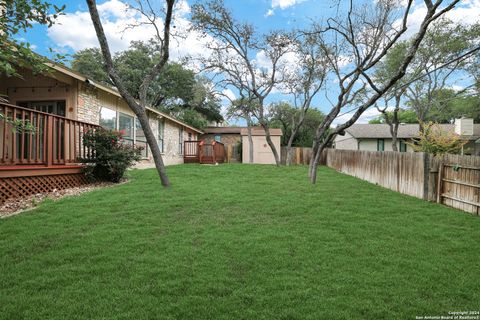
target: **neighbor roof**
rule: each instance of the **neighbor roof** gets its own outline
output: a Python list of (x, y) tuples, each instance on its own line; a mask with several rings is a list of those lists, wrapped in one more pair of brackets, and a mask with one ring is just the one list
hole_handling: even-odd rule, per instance
[[(379, 138), (391, 138), (390, 128), (388, 124), (355, 124), (350, 127), (344, 130), (355, 138), (360, 139), (365, 139), (370, 138), (374, 139)], [(398, 138), (404, 139), (417, 138), (419, 130), (419, 124), (400, 124), (398, 130)], [(474, 124), (474, 134), (471, 136), (464, 136), (465, 139), (472, 140), (477, 140), (480, 136), (480, 124)], [(439, 124), (445, 130), (454, 131), (454, 124)]]
[(240, 134), (243, 127), (206, 127), (202, 130), (207, 134)]
[[(101, 90), (109, 93), (118, 97), (123, 98), (116, 88), (111, 87), (98, 83), (71, 69), (65, 66), (53, 63), (47, 63), (48, 66), (59, 72), (74, 78), (75, 79), (85, 82)], [(171, 121), (179, 124), (183, 126), (199, 133), (204, 133), (201, 130), (191, 126), (164, 113), (157, 110), (153, 108), (147, 107), (146, 109)]]
[[(263, 128), (259, 127), (252, 127), (251, 132), (253, 136), (264, 136), (265, 134), (265, 132)], [(272, 136), (282, 136), (282, 130), (280, 129), (275, 128), (271, 128), (269, 129), (271, 137)], [(248, 135), (248, 129), (245, 127), (241, 129), (241, 135), (244, 136), (244, 135)]]

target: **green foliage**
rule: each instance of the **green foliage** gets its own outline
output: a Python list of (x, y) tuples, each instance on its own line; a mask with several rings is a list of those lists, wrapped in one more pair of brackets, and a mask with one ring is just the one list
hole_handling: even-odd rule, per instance
[(141, 148), (125, 144), (122, 140), (122, 134), (117, 131), (100, 128), (94, 130), (90, 130), (84, 133), (83, 140), (84, 146), (93, 150), (94, 157), (90, 158), (83, 158), (79, 159), (81, 163), (87, 164), (85, 171), (87, 175), (97, 180), (102, 180), (114, 182), (119, 182), (124, 175), (126, 169), (132, 166), (135, 162), (140, 160)]
[(35, 133), (36, 131), (36, 127), (27, 119), (23, 120), (19, 119), (13, 119), (9, 117), (7, 117), (2, 113), (0, 113), (0, 121), (2, 121), (11, 125), (12, 127), (12, 131), (17, 132), (24, 133), (22, 132)]
[(476, 124), (480, 122), (480, 94), (460, 94), (450, 89), (444, 89), (433, 92), (433, 97), (436, 102), (429, 111), (426, 118), (430, 121), (441, 123), (449, 123), (453, 120), (463, 117), (472, 118)]
[[(294, 119), (298, 119), (298, 114), (300, 111), (287, 102), (281, 102), (272, 105), (271, 108), (272, 115), (270, 125), (273, 128), (281, 128), (283, 132), (281, 139), (281, 144), (286, 146), (291, 136), (292, 124)], [(318, 125), (322, 122), (325, 116), (320, 110), (311, 107), (306, 113), (303, 125), (300, 128), (293, 142), (292, 146), (305, 147), (311, 147), (313, 143)]]
[[(17, 70), (20, 67), (25, 67), (32, 68), (34, 73), (46, 72), (50, 69), (45, 65), (46, 59), (37, 55), (32, 51), (29, 43), (23, 40), (19, 40), (18, 35), (26, 32), (33, 27), (34, 24), (40, 24), (49, 27), (54, 23), (56, 18), (61, 14), (65, 7), (64, 5), (60, 7), (45, 1), (39, 0), (6, 0), (0, 2), (4, 7), (5, 13), (0, 15), (0, 73), (9, 76), (21, 77)], [(59, 54), (54, 54), (54, 60), (61, 60), (65, 57)]]
[(218, 166), (180, 165), (167, 167), (172, 187), (163, 189), (154, 169), (130, 171), (128, 183), (40, 204), (35, 210), (0, 220), (1, 298), (0, 319), (54, 320), (75, 319), (252, 319), (273, 320), (326, 319), (331, 320), (414, 319), (416, 315), (438, 315), (453, 310), (479, 310), (480, 280), (479, 266), (480, 218), (454, 209), (400, 194), (324, 167), (319, 168), (319, 184), (311, 185), (306, 179), (308, 168), (304, 166), (277, 167), (266, 165), (223, 164)]
[(77, 71), (89, 78), (106, 85), (113, 85), (109, 77), (104, 64), (104, 60), (100, 48), (88, 48), (83, 50), (77, 51), (72, 57), (71, 65), (72, 69)]
[(199, 129), (206, 127), (208, 124), (207, 120), (204, 117), (200, 116), (198, 112), (191, 108), (186, 108), (181, 110), (176, 114), (176, 118), (196, 128), (201, 128)]
[(467, 142), (467, 141), (462, 140), (460, 136), (454, 132), (449, 130), (445, 130), (436, 123), (430, 122), (426, 123), (421, 123), (423, 130), (420, 131), (418, 139), (414, 139), (414, 143), (408, 143), (415, 151), (429, 153), (434, 155), (449, 154), (453, 154), (458, 153)]
[[(406, 123), (410, 124), (414, 123), (418, 123), (417, 115), (416, 112), (410, 109), (400, 109), (398, 112), (398, 119), (399, 123)], [(382, 114), (376, 118), (369, 121), (370, 124), (382, 124), (387, 123), (385, 120), (385, 116)], [(387, 115), (391, 120), (393, 117), (393, 112), (391, 111), (387, 111)]]
[[(175, 62), (171, 62), (166, 64), (162, 71), (149, 88), (147, 95), (149, 105), (178, 118), (193, 126), (200, 124), (205, 124), (209, 121), (223, 121), (220, 111), (220, 102), (208, 89), (209, 84), (204, 78), (196, 77), (194, 72)], [(134, 98), (139, 99), (139, 89), (144, 79), (160, 58), (154, 44), (137, 41), (132, 41), (129, 49), (116, 54), (113, 59), (117, 71), (127, 89)], [(73, 69), (103, 84), (113, 85), (107, 74), (102, 54), (98, 48), (89, 48), (76, 53), (72, 62)]]

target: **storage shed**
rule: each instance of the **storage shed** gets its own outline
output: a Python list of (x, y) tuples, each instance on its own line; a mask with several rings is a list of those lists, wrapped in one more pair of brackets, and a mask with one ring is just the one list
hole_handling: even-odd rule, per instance
[[(266, 140), (266, 137), (264, 129), (260, 127), (252, 127), (253, 151), (253, 163), (262, 164), (275, 164), (275, 159), (271, 149)], [(241, 128), (242, 144), (242, 163), (249, 163), (249, 152), (248, 129), (246, 128)], [(274, 144), (279, 155), (280, 155), (282, 129), (271, 128), (270, 133), (272, 141)]]

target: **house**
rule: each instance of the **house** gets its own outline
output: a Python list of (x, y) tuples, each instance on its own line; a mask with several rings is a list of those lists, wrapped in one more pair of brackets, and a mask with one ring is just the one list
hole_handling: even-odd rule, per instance
[[(382, 151), (392, 151), (392, 139), (389, 124), (355, 124), (346, 129), (343, 135), (337, 135), (334, 140), (334, 148), (338, 149), (353, 150)], [(455, 132), (461, 136), (467, 142), (463, 149), (462, 153), (466, 155), (480, 155), (480, 124), (474, 124), (472, 119), (467, 119), (463, 118), (455, 120), (455, 124), (439, 124), (443, 130)], [(400, 124), (398, 130), (398, 136), (397, 149), (401, 152), (413, 152), (414, 150), (407, 142), (413, 142), (413, 139), (418, 138), (419, 128), (419, 124)]]
[[(120, 130), (124, 133), (124, 142), (144, 147), (142, 153), (143, 163), (153, 163), (152, 155), (147, 145), (144, 133), (136, 117), (116, 89), (97, 83), (66, 67), (52, 64), (52, 71), (44, 75), (35, 75), (28, 69), (24, 68), (17, 71), (23, 78), (0, 75), (0, 96), (4, 98), (0, 105), (0, 112), (11, 119), (28, 120), (35, 126), (35, 134), (29, 133), (13, 132), (10, 124), (0, 120), (0, 201), (6, 197), (23, 194), (26, 189), (37, 192), (48, 189), (73, 186), (79, 183), (81, 167), (76, 163), (79, 156), (85, 157), (91, 154), (80, 144), (83, 131), (100, 126)], [(197, 140), (202, 131), (154, 109), (148, 108), (148, 116), (166, 165), (183, 163), (184, 141)], [(18, 182), (20, 178), (29, 180), (29, 186), (20, 187)], [(65, 182), (61, 186), (60, 180)]]

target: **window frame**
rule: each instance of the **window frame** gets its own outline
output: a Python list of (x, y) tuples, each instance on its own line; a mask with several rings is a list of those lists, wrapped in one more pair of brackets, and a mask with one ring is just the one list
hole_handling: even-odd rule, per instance
[(165, 120), (164, 118), (161, 118), (157, 119), (157, 144), (159, 147), (161, 153), (164, 154), (164, 136), (165, 124)]
[(184, 131), (183, 127), (179, 127), (179, 151), (178, 149), (179, 155), (183, 155), (183, 146), (184, 144), (183, 139)]
[(399, 140), (399, 152), (407, 152), (407, 145), (404, 140), (400, 139), (402, 140)]
[(122, 135), (122, 138), (126, 141), (131, 141), (132, 145), (135, 145), (135, 119), (136, 117), (119, 111), (117, 112), (118, 116), (118, 123), (117, 127), (119, 132), (120, 131), (125, 129), (120, 129), (120, 118), (121, 116), (125, 116), (130, 118), (132, 119), (131, 124), (131, 136), (127, 137), (124, 135)]
[[(144, 150), (142, 150), (142, 153), (144, 152), (145, 154), (141, 154), (142, 159), (148, 159), (149, 155), (148, 144), (145, 134), (138, 118), (139, 117), (134, 117), (134, 145), (137, 146), (141, 145), (140, 146), (144, 147)], [(144, 140), (139, 140), (137, 137), (137, 130), (141, 130), (142, 131), (144, 136)]]
[[(114, 130), (118, 130), (118, 112), (115, 110), (107, 107), (101, 106), (103, 107), (100, 107), (99, 121), (99, 125), (103, 127), (104, 128)], [(106, 109), (115, 113), (114, 122), (114, 128), (107, 127), (103, 125), (102, 124), (102, 110), (105, 109)]]
[[(385, 150), (385, 139), (377, 139), (377, 151), (382, 152), (386, 151)], [(381, 145), (381, 149), (380, 147)]]

